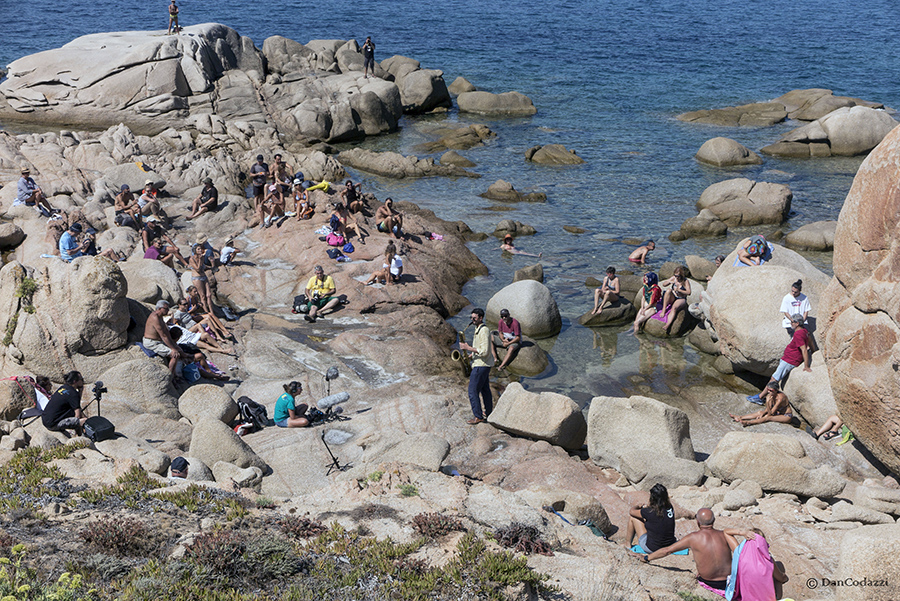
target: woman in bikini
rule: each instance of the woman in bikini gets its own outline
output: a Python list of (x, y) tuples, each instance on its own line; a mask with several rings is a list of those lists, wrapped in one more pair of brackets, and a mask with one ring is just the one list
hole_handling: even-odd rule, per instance
[(358, 237), (361, 245), (366, 243), (363, 235), (364, 231), (359, 225), (355, 217), (351, 215), (344, 205), (340, 202), (335, 205), (333, 215), (337, 216), (340, 226), (336, 232), (340, 234), (347, 240), (349, 230), (353, 230)]
[(208, 265), (203, 247), (196, 243), (192, 248), (192, 254), (189, 262), (189, 266), (192, 271), (192, 283), (196, 288), (199, 294), (201, 309), (208, 314), (212, 314), (211, 291), (207, 274)]
[(301, 179), (294, 179), (292, 194), (294, 201), (294, 211), (298, 221), (301, 220), (309, 219), (313, 216), (315, 207), (309, 200), (309, 193), (303, 188)]
[(601, 313), (604, 306), (608, 303), (612, 304), (618, 301), (620, 292), (620, 281), (616, 275), (616, 270), (613, 266), (609, 266), (606, 271), (606, 275), (603, 280), (602, 285), (594, 290), (594, 306), (591, 313), (594, 315)]
[(212, 312), (205, 312), (201, 303), (201, 297), (197, 286), (193, 285), (187, 288), (186, 292), (188, 296), (187, 312), (191, 314), (197, 323), (206, 323), (219, 338), (224, 339), (231, 337), (224, 325)]
[(664, 315), (669, 311), (666, 323), (666, 333), (668, 334), (677, 315), (681, 310), (685, 310), (687, 306), (687, 298), (691, 293), (691, 286), (684, 273), (684, 269), (681, 265), (674, 269), (674, 275), (661, 284), (665, 291), (662, 310)]

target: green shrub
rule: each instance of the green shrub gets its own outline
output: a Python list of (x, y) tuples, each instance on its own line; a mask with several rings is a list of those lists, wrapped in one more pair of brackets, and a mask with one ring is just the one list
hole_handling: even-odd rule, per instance
[(92, 521), (78, 533), (88, 546), (102, 552), (110, 552), (114, 554), (124, 556), (133, 555), (141, 555), (149, 551), (152, 546), (151, 536), (144, 524), (135, 519), (127, 517), (116, 517), (109, 519)]
[(437, 538), (445, 535), (453, 531), (465, 531), (466, 529), (460, 520), (454, 517), (446, 516), (436, 513), (422, 513), (415, 516), (412, 521), (413, 528), (422, 535), (431, 538)]

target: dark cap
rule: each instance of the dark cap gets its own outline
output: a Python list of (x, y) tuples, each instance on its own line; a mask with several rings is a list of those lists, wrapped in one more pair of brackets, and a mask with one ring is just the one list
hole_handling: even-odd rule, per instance
[(264, 159), (263, 155), (262, 154), (258, 154), (256, 158), (257, 161), (263, 161)]
[(75, 232), (79, 233), (82, 232), (82, 226), (80, 223), (76, 222), (74, 223), (73, 223), (69, 226), (69, 230)]
[(171, 462), (170, 467), (172, 472), (186, 472), (189, 466), (189, 462), (183, 457), (179, 456)]
[(122, 184), (120, 191), (125, 192), (123, 191), (128, 191), (130, 190), (130, 186), (127, 184)]
[(324, 273), (324, 270), (322, 266), (320, 265), (316, 265), (314, 269), (314, 272), (318, 273), (320, 272)]
[(505, 318), (510, 316), (510, 313), (508, 309), (502, 309), (499, 314), (501, 318)]
[(208, 177), (204, 179), (202, 183), (206, 185), (211, 185), (213, 184), (213, 180), (210, 178)]

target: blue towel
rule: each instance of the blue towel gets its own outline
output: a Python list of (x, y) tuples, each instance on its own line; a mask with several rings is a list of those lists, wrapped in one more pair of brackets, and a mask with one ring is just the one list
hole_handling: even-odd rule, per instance
[[(768, 250), (760, 259), (760, 266), (769, 260), (770, 260), (774, 249), (773, 243), (767, 241)], [(742, 262), (741, 263), (739, 256), (736, 256), (734, 261), (733, 266), (738, 267), (749, 266)]]
[(729, 578), (728, 585), (725, 592), (726, 601), (731, 601), (734, 595), (734, 591), (737, 579), (738, 567), (740, 554), (747, 540), (740, 542), (740, 544), (733, 553), (731, 573), (731, 578)]
[[(631, 547), (631, 551), (638, 554), (650, 554), (650, 552), (645, 550), (638, 544)], [(672, 553), (672, 555), (689, 555), (689, 549), (685, 549), (683, 550)]]
[(140, 342), (135, 342), (135, 345), (139, 347), (148, 357), (153, 358), (158, 356), (158, 354), (153, 351), (148, 349)]

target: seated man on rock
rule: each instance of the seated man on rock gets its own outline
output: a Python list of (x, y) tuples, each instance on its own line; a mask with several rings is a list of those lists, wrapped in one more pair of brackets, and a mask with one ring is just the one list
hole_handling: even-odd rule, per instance
[(30, 176), (30, 169), (27, 167), (22, 167), (21, 172), (21, 176), (17, 184), (17, 194), (13, 206), (24, 204), (34, 208), (45, 217), (50, 217), (59, 211), (51, 206), (42, 190)]
[(494, 354), (495, 362), (498, 358), (497, 349), (502, 348), (506, 350), (506, 354), (500, 363), (497, 367), (498, 371), (504, 370), (515, 358), (518, 353), (521, 346), (521, 328), (519, 322), (515, 319), (511, 317), (509, 310), (504, 308), (500, 312), (500, 319), (498, 323), (498, 330), (491, 332), (492, 349)]
[(340, 301), (336, 294), (336, 288), (332, 276), (326, 276), (322, 267), (318, 264), (314, 270), (315, 272), (308, 282), (306, 288), (306, 294), (308, 301), (308, 313), (303, 317), (307, 321), (313, 324), (316, 320), (317, 316), (333, 310), (337, 306)]
[(146, 180), (144, 188), (142, 193), (138, 200), (138, 204), (142, 216), (150, 216), (151, 214), (161, 221), (166, 221), (168, 218), (166, 214), (162, 209), (158, 197), (158, 192), (152, 180)]
[(688, 535), (673, 544), (641, 557), (646, 561), (650, 561), (661, 558), (678, 551), (689, 549), (696, 565), (699, 582), (715, 592), (723, 594), (728, 585), (728, 580), (731, 573), (732, 551), (725, 533), (714, 528), (715, 516), (710, 508), (702, 508), (697, 513), (696, 518), (699, 530)]
[(192, 211), (190, 215), (185, 218), (191, 220), (196, 218), (207, 212), (213, 212), (217, 210), (218, 206), (218, 192), (213, 184), (213, 180), (208, 177), (203, 180), (203, 188), (198, 196), (194, 200), (192, 204)]
[[(61, 259), (68, 263), (79, 257), (88, 255), (95, 256), (102, 256), (115, 262), (120, 260), (119, 256), (111, 248), (99, 253), (94, 245), (94, 234), (85, 234), (79, 242), (78, 236), (82, 234), (82, 225), (77, 222), (73, 222), (69, 227), (67, 231), (62, 234), (59, 241), (59, 255)], [(89, 251), (93, 245), (93, 252)]]
[[(128, 184), (122, 184), (119, 195), (116, 195), (114, 204), (117, 225), (121, 225), (134, 228), (139, 231), (143, 226), (141, 211), (135, 198)], [(131, 217), (129, 221), (126, 217)]]
[(83, 426), (87, 419), (83, 412), (81, 405), (81, 398), (84, 386), (83, 376), (77, 371), (72, 371), (65, 374), (63, 378), (64, 383), (51, 397), (41, 416), (43, 425), (49, 430), (54, 431), (75, 430), (76, 434), (81, 435)]
[(340, 196), (347, 209), (352, 213), (361, 212), (365, 206), (361, 196), (361, 184), (354, 185), (352, 181), (348, 179), (345, 184), (345, 188), (340, 192)]
[(165, 300), (161, 300), (156, 303), (156, 309), (148, 315), (142, 341), (142, 345), (147, 349), (169, 360), (168, 365), (170, 372), (175, 376), (177, 361), (192, 362), (193, 358), (181, 351), (171, 336), (163, 318), (168, 314), (170, 303)]
[(163, 246), (161, 238), (155, 238), (149, 247), (145, 252), (143, 258), (151, 260), (158, 260), (173, 269), (174, 269), (175, 256), (172, 252), (163, 253), (164, 248), (167, 252), (170, 247)]
[(403, 217), (401, 213), (393, 209), (393, 200), (390, 198), (386, 198), (383, 205), (376, 210), (375, 218), (376, 226), (379, 232), (391, 234), (398, 239), (402, 237)]
[(743, 416), (737, 416), (729, 414), (732, 419), (744, 427), (752, 425), (756, 425), (768, 422), (773, 422), (789, 424), (793, 421), (792, 409), (789, 403), (787, 395), (781, 391), (778, 383), (774, 381), (768, 383), (764, 391), (759, 396), (765, 403), (765, 408), (759, 411)]
[(146, 220), (142, 233), (142, 241), (145, 252), (150, 248), (154, 240), (160, 239), (163, 244), (159, 248), (161, 255), (165, 256), (169, 254), (173, 254), (175, 258), (183, 267), (187, 267), (187, 262), (181, 254), (177, 246), (168, 235), (160, 224), (158, 219), (154, 216), (149, 216)]

